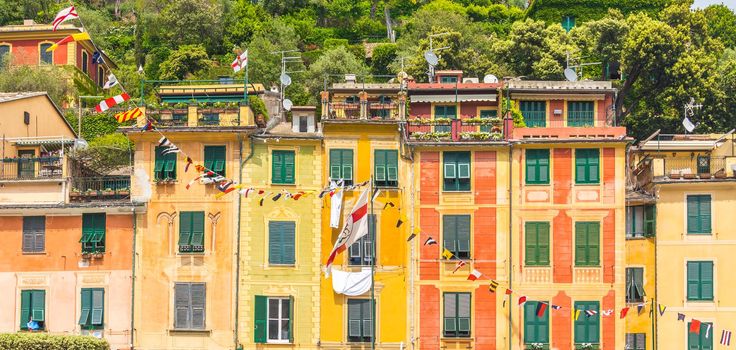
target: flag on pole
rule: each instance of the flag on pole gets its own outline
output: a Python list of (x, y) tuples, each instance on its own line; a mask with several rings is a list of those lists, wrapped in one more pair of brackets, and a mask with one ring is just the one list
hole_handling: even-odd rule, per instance
[(493, 280), (492, 279), (489, 285), (489, 290), (491, 293), (495, 293), (499, 284), (499, 283)]
[(693, 319), (692, 320), (690, 324), (689, 331), (691, 333), (700, 334), (701, 323), (699, 320)]
[(693, 124), (689, 119), (690, 118), (685, 117), (682, 122), (683, 125), (688, 132), (692, 132), (695, 128), (697, 126)]
[(518, 300), (518, 304), (519, 306), (524, 304), (525, 302), (526, 304), (527, 298), (526, 296), (520, 296)]
[(124, 94), (117, 95), (106, 99), (100, 102), (95, 108), (98, 113), (101, 113), (106, 111), (110, 108), (114, 107), (116, 105), (129, 100), (130, 96), (126, 93), (122, 93)]
[(625, 318), (629, 310), (629, 307), (625, 307), (621, 309), (620, 314), (620, 318), (623, 319)]
[(358, 199), (350, 213), (347, 217), (343, 228), (338, 237), (325, 265), (325, 275), (329, 277), (329, 272), (332, 264), (337, 254), (345, 250), (354, 243), (368, 233), (368, 222), (367, 218), (368, 210), (368, 206), (369, 188), (365, 188)]
[(640, 316), (645, 308), (646, 304), (642, 303), (637, 305), (637, 311)]
[(442, 255), (442, 257), (443, 257), (448, 260), (452, 258), (453, 256), (452, 251), (451, 253), (448, 249), (444, 248)]
[(479, 271), (475, 269), (473, 269), (471, 273), (469, 275), (467, 279), (467, 280), (474, 281), (478, 279), (482, 276), (482, 273)]
[(117, 85), (118, 83), (118, 81), (114, 74), (110, 73), (107, 78), (107, 80), (104, 85), (103, 88), (104, 89), (109, 89)]
[(465, 261), (461, 260), (459, 260), (456, 265), (452, 273), (454, 274), (457, 271), (461, 268), (466, 265)]
[(248, 50), (245, 50), (242, 54), (237, 57), (236, 58), (231, 64), (231, 66), (235, 73), (239, 72), (241, 70), (247, 66), (248, 62)]
[(536, 310), (536, 316), (540, 318), (544, 316), (545, 311), (547, 307), (547, 304), (543, 302), (538, 302)]
[(732, 332), (730, 331), (724, 330), (723, 329), (721, 338), (720, 343), (722, 345), (730, 346)]
[(428, 237), (426, 241), (425, 240), (424, 245), (435, 245), (439, 244), (431, 237)]
[(144, 113), (138, 108), (133, 108), (135, 109), (123, 112), (122, 112), (115, 114), (114, 118), (120, 123), (126, 122), (132, 119), (136, 119)]
[(86, 32), (82, 32), (84, 33), (79, 33), (70, 35), (60, 40), (52, 45), (46, 49), (46, 52), (51, 52), (56, 50), (60, 45), (65, 44), (71, 42), (79, 41), (90, 40), (90, 35)]
[(63, 9), (57, 13), (56, 17), (52, 23), (53, 27), (53, 31), (57, 30), (58, 26), (67, 21), (79, 17), (76, 11), (74, 5)]
[(102, 64), (104, 63), (104, 59), (102, 55), (99, 51), (95, 51), (93, 54), (92, 59), (92, 63), (98, 64)]
[(666, 306), (665, 306), (661, 304), (658, 305), (660, 317), (661, 315), (662, 317), (666, 309)]

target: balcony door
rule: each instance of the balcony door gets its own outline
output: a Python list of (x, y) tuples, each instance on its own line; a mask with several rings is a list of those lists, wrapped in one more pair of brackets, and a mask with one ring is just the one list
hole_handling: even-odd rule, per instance
[(33, 178), (34, 176), (35, 165), (32, 159), (35, 157), (35, 150), (18, 150), (18, 178)]

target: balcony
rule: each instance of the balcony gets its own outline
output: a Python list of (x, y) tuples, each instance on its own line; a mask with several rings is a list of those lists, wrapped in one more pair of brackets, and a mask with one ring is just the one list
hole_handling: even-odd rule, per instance
[(479, 118), (461, 117), (461, 119), (438, 118), (432, 119), (419, 117), (415, 117), (407, 121), (407, 136), (411, 141), (422, 142), (499, 142), (504, 140), (502, 121), (500, 118)]
[(727, 178), (726, 161), (726, 157), (716, 157), (705, 155), (699, 155), (701, 156), (668, 158), (664, 158), (664, 176), (670, 179), (685, 179), (689, 180), (694, 179), (723, 179)]
[[(248, 117), (250, 110), (247, 106), (239, 107), (236, 103), (221, 107), (209, 105), (204, 106), (190, 105), (184, 105), (171, 108), (146, 107), (145, 116), (155, 121), (158, 127), (230, 127), (251, 126), (240, 117), (245, 113)], [(242, 112), (243, 108), (247, 112)]]
[(616, 126), (613, 120), (599, 119), (595, 119), (587, 112), (569, 112), (567, 119), (560, 116), (551, 116), (545, 120), (542, 114), (535, 116), (529, 116), (525, 117), (526, 127), (516, 128), (513, 129), (513, 139), (547, 139), (551, 138), (562, 139), (589, 138), (618, 138), (626, 136), (626, 127)]
[(159, 126), (170, 127), (180, 127), (187, 126), (188, 122), (188, 112), (186, 108), (182, 109), (156, 110), (147, 109), (147, 113), (150, 118), (156, 121)]
[(60, 157), (43, 157), (39, 158), (8, 158), (2, 159), (0, 170), (0, 180), (34, 180), (61, 179), (63, 176), (63, 159)]
[(333, 102), (329, 102), (328, 105), (328, 110), (327, 119), (361, 119), (361, 108), (360, 103), (353, 103)]
[(126, 200), (130, 198), (131, 182), (129, 176), (105, 176), (101, 177), (81, 177), (73, 178), (71, 182), (72, 187), (70, 191), (69, 196), (71, 202), (107, 201), (116, 200)]
[(397, 103), (389, 103), (369, 102), (368, 110), (371, 119), (391, 119), (395, 120), (399, 119), (399, 107)]

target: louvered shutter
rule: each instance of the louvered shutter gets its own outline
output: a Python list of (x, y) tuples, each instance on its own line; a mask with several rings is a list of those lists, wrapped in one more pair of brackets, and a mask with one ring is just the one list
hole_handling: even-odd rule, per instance
[(699, 208), (700, 228), (702, 233), (711, 233), (711, 197), (708, 195), (701, 195), (699, 202)]
[(190, 250), (191, 241), (192, 233), (192, 220), (193, 212), (180, 212), (179, 217), (180, 217), (179, 234), (179, 239), (178, 244), (180, 252), (185, 252)]
[(701, 300), (700, 285), (700, 264), (697, 262), (687, 262), (687, 296), (688, 300)]
[(295, 308), (294, 301), (295, 301), (293, 296), (289, 296), (288, 319), (289, 328), (288, 326), (289, 335), (288, 340), (289, 338), (289, 343), (293, 344), (294, 342), (294, 324), (295, 314), (294, 312)]
[(458, 238), (457, 231), (457, 216), (451, 215), (443, 215), (443, 244), (444, 248), (454, 253), (457, 252), (457, 247), (456, 243)]
[[(461, 215), (457, 217), (456, 221), (457, 227), (457, 249), (463, 258), (470, 258), (470, 215)], [(466, 253), (463, 255), (461, 254)]]
[(376, 150), (374, 153), (374, 179), (377, 183), (377, 185), (381, 186), (386, 185), (382, 182), (386, 181), (387, 176), (386, 175), (386, 151), (380, 150)]
[(575, 225), (575, 265), (580, 266), (587, 264), (587, 233), (586, 226), (581, 222), (577, 222)]
[(589, 265), (594, 266), (598, 266), (600, 263), (600, 224), (596, 222), (587, 223), (588, 249), (587, 257)]
[(214, 151), (213, 147), (209, 146), (205, 146), (204, 149), (204, 167), (209, 170), (215, 171), (214, 168)]
[(701, 233), (700, 221), (699, 212), (699, 196), (687, 196), (687, 233)]
[(644, 234), (649, 237), (655, 236), (656, 232), (656, 205), (648, 205), (644, 207)]
[(92, 307), (91, 320), (91, 324), (96, 326), (100, 326), (103, 324), (104, 314), (104, 289), (95, 289), (91, 291), (91, 301)]
[[(387, 176), (387, 180), (393, 182), (398, 181), (398, 154), (396, 150), (386, 151), (386, 160), (387, 164), (386, 166)], [(395, 184), (389, 184), (393, 186)]]
[(470, 162), (471, 164), (470, 156), (470, 152), (458, 152), (457, 159), (458, 165), (458, 179), (470, 179)]
[(80, 243), (89, 243), (94, 235), (94, 218), (89, 214), (82, 214), (82, 235), (80, 239)]
[(348, 302), (348, 336), (352, 338), (360, 338), (362, 334), (361, 328), (362, 316), (361, 318), (362, 309), (362, 305), (359, 300), (349, 299)]
[(45, 291), (41, 290), (35, 290), (32, 292), (31, 303), (31, 309), (32, 317), (34, 321), (45, 321)]
[(29, 290), (22, 290), (21, 293), (21, 299), (20, 322), (20, 329), (27, 329), (27, 324), (31, 319), (31, 298), (32, 292)]
[(291, 184), (295, 182), (295, 152), (289, 151), (284, 153), (284, 158), (285, 175), (284, 179), (285, 183)]
[(254, 343), (267, 343), (267, 308), (268, 298), (265, 296), (255, 295), (254, 316)]
[(537, 264), (547, 266), (550, 264), (549, 247), (550, 238), (549, 235), (549, 230), (550, 228), (549, 223), (546, 222), (536, 223), (537, 229)]
[(538, 263), (537, 251), (538, 241), (538, 226), (536, 223), (528, 222), (525, 225), (525, 260), (527, 265), (537, 265)]
[(334, 149), (330, 151), (330, 172), (329, 177), (333, 180), (337, 180), (342, 178), (341, 173), (342, 160), (341, 157), (342, 153), (341, 150)]
[(599, 309), (598, 302), (590, 302), (587, 309), (596, 311), (596, 314), (589, 317), (585, 316), (581, 316), (586, 318), (588, 325), (588, 342), (595, 343), (599, 343), (600, 333), (600, 316)]
[(186, 283), (177, 283), (175, 286), (175, 322), (174, 327), (178, 329), (191, 329), (190, 314), (190, 284)]
[(537, 165), (538, 182), (544, 184), (549, 184), (549, 150), (538, 150)]
[(34, 252), (35, 244), (35, 235), (33, 232), (24, 230), (23, 232), (22, 239), (22, 251), (26, 253)]
[(361, 300), (362, 308), (361, 316), (362, 322), (362, 336), (369, 339), (373, 337), (373, 325), (372, 314), (373, 304), (372, 300)]
[(191, 212), (191, 239), (192, 251), (199, 252), (204, 252), (204, 212)]
[(700, 262), (700, 282), (701, 300), (713, 300), (713, 282), (714, 278), (713, 271), (713, 262)]
[(282, 222), (276, 221), (270, 221), (269, 224), (269, 264), (283, 264), (284, 258), (282, 252), (284, 251), (282, 250), (284, 231), (283, 233), (284, 228)]
[(349, 181), (353, 180), (353, 150), (343, 150), (341, 159), (342, 165), (342, 178)]
[(536, 303), (531, 302), (527, 301), (523, 306), (524, 310), (523, 317), (524, 315), (524, 342), (527, 344), (533, 343), (537, 343), (538, 341), (537, 331), (535, 322), (536, 314), (535, 310), (536, 308)]
[(92, 289), (81, 289), (81, 309), (80, 318), (78, 324), (82, 326), (88, 325), (91, 312), (92, 308)]
[(458, 335), (462, 335), (467, 336), (470, 334), (470, 326), (471, 314), (470, 309), (471, 305), (470, 294), (468, 293), (460, 293), (457, 295), (458, 301), (458, 307), (457, 311), (458, 319)]
[(283, 264), (295, 264), (295, 222), (282, 222), (282, 254)]
[(272, 183), (284, 183), (285, 176), (284, 171), (284, 165), (283, 153), (280, 151), (272, 151)]
[(454, 336), (458, 330), (457, 323), (457, 294), (453, 293), (445, 293), (444, 296), (444, 331), (446, 336)]
[(599, 183), (599, 150), (595, 149), (590, 149), (592, 150), (588, 150), (588, 172), (587, 181), (591, 183)]
[(206, 289), (204, 283), (193, 283), (190, 285), (191, 301), (191, 329), (205, 329), (205, 318), (206, 296)]
[(575, 167), (576, 183), (587, 183), (587, 153), (582, 149), (577, 149), (575, 153)]

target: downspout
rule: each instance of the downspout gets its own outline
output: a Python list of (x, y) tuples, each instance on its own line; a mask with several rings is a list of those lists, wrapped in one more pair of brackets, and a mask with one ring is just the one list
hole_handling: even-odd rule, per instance
[(135, 207), (133, 207), (133, 236), (132, 259), (132, 269), (131, 286), (132, 290), (131, 297), (131, 313), (130, 336), (130, 349), (133, 350), (134, 348), (134, 324), (135, 320), (134, 316), (135, 306), (135, 283), (136, 263), (136, 245), (137, 223), (137, 218), (135, 210)]
[[(508, 172), (509, 176), (508, 182), (509, 190), (508, 189), (509, 197), (509, 218), (508, 231), (509, 272), (508, 281), (509, 285), (509, 289), (513, 290), (512, 284), (513, 268), (513, 253), (512, 240), (513, 236), (512, 232), (513, 224), (512, 220), (513, 218), (512, 212), (513, 202), (512, 172), (513, 161), (512, 160), (512, 143), (509, 141), (508, 150), (509, 168)], [(512, 299), (510, 294), (508, 300), (509, 313), (508, 316), (508, 349), (512, 349)]]
[[(240, 230), (241, 222), (241, 207), (242, 199), (240, 194), (237, 195), (237, 210), (236, 233), (236, 252), (235, 256), (236, 260), (235, 291), (235, 306), (234, 311), (235, 315), (234, 330), (234, 343), (235, 349), (242, 349), (239, 343), (239, 336), (238, 338), (239, 330), (239, 292), (240, 260), (241, 234)], [(243, 144), (242, 135), (239, 135), (238, 139), (239, 141), (239, 174), (238, 183), (242, 185), (242, 174), (246, 162), (252, 158), (253, 154), (253, 138), (249, 136), (249, 154), (244, 161), (242, 157)]]
[[(657, 226), (656, 224), (657, 220), (657, 209), (658, 188), (655, 184), (654, 189), (655, 204), (654, 202), (655, 210), (654, 208), (655, 219), (654, 246), (654, 273), (655, 291), (654, 295), (658, 298), (658, 284), (657, 263), (658, 259), (657, 252), (658, 241)], [(656, 350), (658, 346), (658, 339), (656, 330), (658, 326), (659, 309), (655, 310), (652, 310), (654, 315), (654, 322), (652, 328), (653, 349)], [(653, 307), (656, 303), (653, 299)]]

